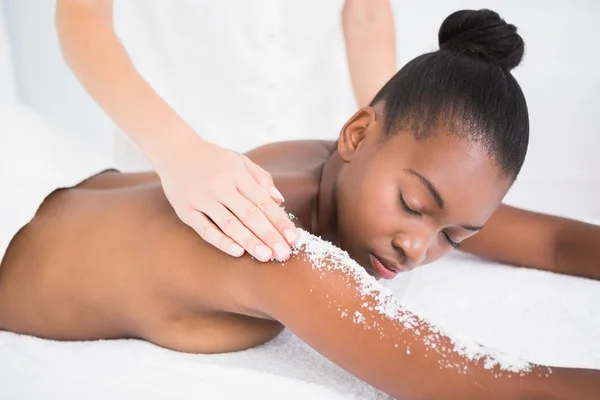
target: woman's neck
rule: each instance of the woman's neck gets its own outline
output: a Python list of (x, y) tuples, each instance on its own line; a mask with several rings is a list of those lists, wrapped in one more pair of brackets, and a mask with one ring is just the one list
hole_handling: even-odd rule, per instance
[(317, 196), (313, 203), (311, 227), (312, 233), (332, 242), (336, 244), (338, 240), (337, 221), (337, 178), (344, 164), (335, 149), (329, 158), (325, 161), (319, 181)]

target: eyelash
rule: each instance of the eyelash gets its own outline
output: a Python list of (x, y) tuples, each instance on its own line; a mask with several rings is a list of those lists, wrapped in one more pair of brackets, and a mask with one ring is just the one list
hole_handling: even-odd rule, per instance
[[(400, 201), (402, 206), (406, 212), (412, 215), (421, 217), (422, 215), (421, 213), (410, 208), (406, 203), (403, 197), (404, 196), (400, 196)], [(447, 242), (451, 247), (456, 248), (460, 247), (460, 243), (454, 242), (446, 232), (442, 232)]]
[(406, 212), (407, 212), (412, 215), (419, 216), (419, 217), (423, 215), (421, 213), (410, 208), (406, 203), (402, 195), (401, 194), (400, 199), (401, 203)]
[(457, 242), (452, 241), (448, 234), (444, 232), (441, 232), (444, 234), (445, 238), (449, 245), (453, 247), (454, 248), (456, 248), (460, 247), (460, 243), (455, 243)]

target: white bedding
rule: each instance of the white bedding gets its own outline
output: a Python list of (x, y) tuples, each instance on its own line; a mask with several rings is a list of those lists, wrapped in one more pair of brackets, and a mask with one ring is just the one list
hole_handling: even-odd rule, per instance
[[(0, 399), (29, 399), (233, 399), (246, 398), (279, 399), (376, 399), (387, 397), (349, 375), (316, 353), (287, 330), (266, 345), (243, 352), (219, 355), (192, 355), (175, 353), (141, 341), (127, 340), (80, 343), (61, 343), (0, 332)], [(435, 264), (402, 276), (390, 286), (409, 308), (449, 328), (457, 329), (476, 340), (530, 360), (560, 366), (600, 368), (600, 282), (530, 270), (507, 267), (457, 253)]]

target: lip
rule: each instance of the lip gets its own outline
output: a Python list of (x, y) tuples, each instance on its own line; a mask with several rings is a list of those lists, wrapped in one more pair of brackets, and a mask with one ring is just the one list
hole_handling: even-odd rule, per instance
[(394, 278), (401, 272), (405, 271), (406, 269), (399, 266), (396, 262), (391, 260), (384, 257), (379, 257), (369, 252), (369, 263), (373, 271), (377, 273), (381, 278), (389, 280)]

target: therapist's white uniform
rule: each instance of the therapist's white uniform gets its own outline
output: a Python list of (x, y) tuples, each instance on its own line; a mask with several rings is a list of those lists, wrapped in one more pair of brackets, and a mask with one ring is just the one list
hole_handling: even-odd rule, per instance
[[(206, 140), (242, 152), (269, 142), (296, 139), (336, 139), (341, 127), (356, 109), (347, 63), (341, 20), (342, 0), (114, 0), (114, 22), (115, 30), (140, 73), (167, 102)], [(150, 167), (127, 136), (116, 129), (113, 145), (115, 161), (126, 171)]]

